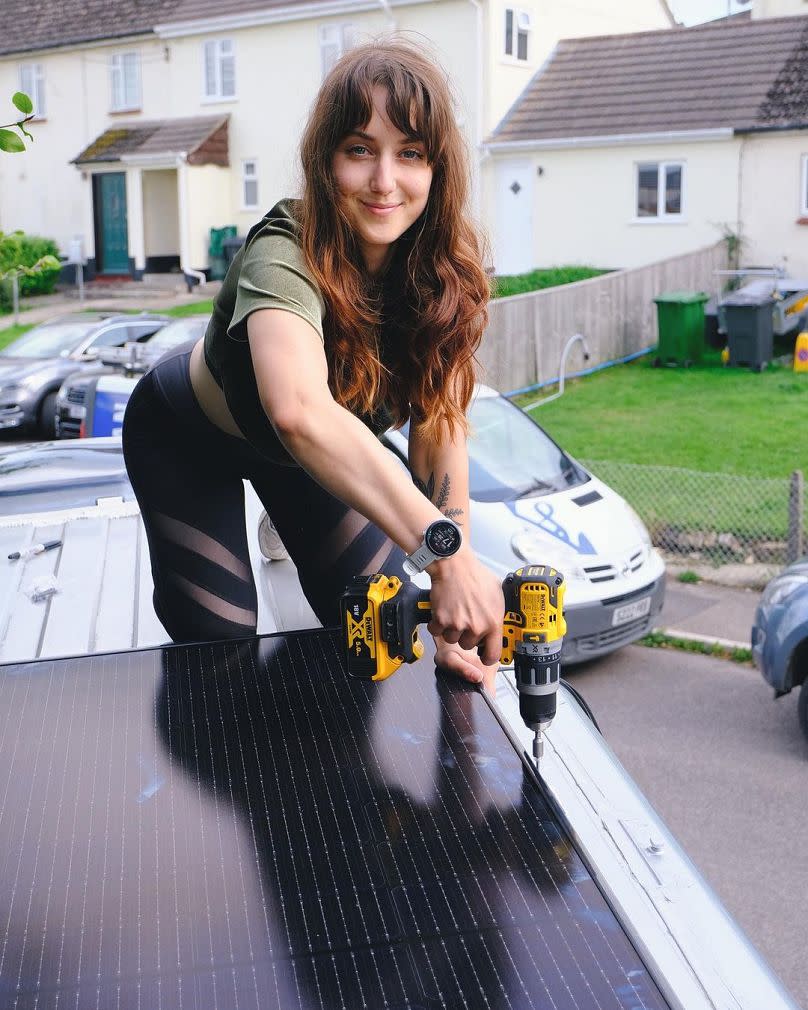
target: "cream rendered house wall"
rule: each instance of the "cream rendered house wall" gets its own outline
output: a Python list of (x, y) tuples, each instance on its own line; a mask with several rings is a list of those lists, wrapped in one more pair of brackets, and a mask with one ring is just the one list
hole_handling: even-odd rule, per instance
[(150, 256), (166, 256), (179, 254), (178, 190), (177, 169), (169, 170), (149, 170), (142, 173), (143, 214), (145, 255)]
[(752, 19), (758, 19), (798, 15), (808, 15), (808, 0), (754, 0), (752, 7)]
[[(575, 264), (611, 268), (639, 266), (712, 244), (721, 237), (724, 225), (735, 230), (738, 210), (738, 141), (720, 141), (616, 146), (545, 150), (522, 154), (522, 160), (529, 160), (535, 184), (532, 210), (534, 246), (532, 268)], [(651, 161), (684, 161), (684, 218), (680, 221), (637, 220), (635, 216), (635, 163)], [(492, 165), (506, 156), (491, 157)]]
[[(46, 121), (33, 123), (34, 141), (24, 153), (0, 157), (0, 226), (7, 231), (16, 228), (54, 238), (64, 251), (73, 235), (81, 234), (85, 240), (85, 254), (94, 256), (91, 209), (92, 203), (89, 165), (82, 172), (69, 161), (107, 128), (118, 122), (161, 117), (167, 91), (163, 45), (150, 39), (136, 44), (90, 46), (70, 52), (32, 54), (21, 57), (0, 59), (0, 95), (9, 95), (19, 88), (19, 65), (23, 62), (42, 63), (45, 79)], [(111, 54), (133, 49), (141, 52), (142, 113), (110, 113), (111, 98), (109, 64)]]
[[(164, 116), (229, 114), (230, 202), (229, 218), (217, 224), (235, 224), (242, 235), (278, 200), (300, 192), (299, 141), (322, 77), (319, 32), (321, 26), (351, 23), (360, 43), (391, 31), (391, 23), (380, 11), (230, 30), (170, 40), (171, 58), (170, 110)], [(473, 62), (469, 58), (469, 44), (473, 45), (474, 9), (466, 0), (394, 9), (396, 30), (409, 33), (416, 42), (425, 38), (452, 78), (460, 100), (457, 113), (466, 130), (474, 125), (472, 102), (476, 85)], [(202, 49), (205, 41), (218, 38), (232, 39), (235, 49), (236, 99), (211, 102), (203, 98)], [(258, 161), (259, 208), (243, 208), (242, 160)]]
[(748, 136), (743, 139), (742, 160), (742, 188), (741, 201), (744, 243), (741, 260), (745, 263), (784, 266), (792, 277), (808, 278), (808, 218), (800, 219), (801, 188), (806, 185), (802, 160), (808, 157), (808, 130), (783, 133), (766, 133)]
[(186, 238), (191, 267), (200, 269), (208, 264), (209, 229), (233, 223), (230, 174), (226, 168), (212, 165), (186, 166), (179, 168), (181, 189), (183, 185), (182, 175), (185, 175), (187, 190), (186, 214), (180, 213), (180, 227), (184, 224), (187, 229)]

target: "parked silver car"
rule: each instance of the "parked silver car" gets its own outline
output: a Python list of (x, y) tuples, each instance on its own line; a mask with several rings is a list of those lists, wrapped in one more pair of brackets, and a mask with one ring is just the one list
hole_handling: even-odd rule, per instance
[(52, 438), (55, 431), (56, 400), (58, 388), (69, 374), (95, 363), (102, 349), (121, 346), (130, 341), (140, 342), (148, 339), (170, 321), (168, 316), (153, 314), (123, 315), (96, 311), (66, 315), (34, 327), (0, 351), (0, 429), (21, 429), (45, 438)]
[(56, 400), (56, 438), (62, 439), (120, 434), (123, 414), (127, 400), (139, 377), (165, 353), (204, 334), (211, 315), (196, 314), (172, 320), (147, 342), (103, 349), (96, 363), (66, 377), (59, 390)]

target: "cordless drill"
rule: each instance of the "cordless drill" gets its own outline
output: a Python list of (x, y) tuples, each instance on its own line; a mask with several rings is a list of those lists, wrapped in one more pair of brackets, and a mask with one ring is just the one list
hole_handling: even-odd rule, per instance
[[(501, 661), (504, 666), (513, 662), (521, 715), (526, 725), (534, 732), (533, 753), (537, 761), (543, 754), (542, 734), (554, 717), (560, 673), (560, 654), (566, 627), (563, 615), (564, 578), (559, 572), (548, 566), (528, 566), (508, 574), (503, 583), (505, 610)], [(418, 635), (418, 625), (431, 619), (430, 593), (409, 582), (403, 584), (398, 578), (376, 575), (354, 578), (341, 597), (342, 627), (346, 643), (348, 672), (354, 677), (379, 681), (391, 676), (403, 663), (412, 663), (423, 655), (423, 646)]]

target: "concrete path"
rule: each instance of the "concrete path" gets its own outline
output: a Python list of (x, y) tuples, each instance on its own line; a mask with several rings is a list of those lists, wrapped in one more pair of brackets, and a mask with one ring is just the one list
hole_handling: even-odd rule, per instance
[[(213, 298), (222, 285), (217, 281), (194, 287), (190, 295), (180, 275), (163, 275), (165, 279), (157, 283), (124, 282), (113, 284), (95, 283), (86, 285), (84, 301), (80, 303), (77, 290), (72, 288), (49, 295), (23, 299), (19, 320), (20, 325), (40, 323), (67, 313), (89, 310), (107, 310), (128, 311), (134, 308), (152, 311), (157, 311)], [(0, 332), (16, 324), (12, 314), (0, 316)]]
[(750, 648), (750, 636), (754, 615), (761, 593), (753, 590), (738, 589), (705, 582), (694, 584), (681, 583), (668, 575), (665, 605), (656, 623), (659, 628), (674, 636), (683, 637), (706, 638), (713, 641), (729, 642), (746, 648)]

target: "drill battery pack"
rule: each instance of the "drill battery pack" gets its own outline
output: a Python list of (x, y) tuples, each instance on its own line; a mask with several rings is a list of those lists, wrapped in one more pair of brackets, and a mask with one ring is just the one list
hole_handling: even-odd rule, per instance
[(377, 574), (370, 576), (354, 577), (340, 599), (342, 631), (346, 648), (348, 672), (354, 677), (379, 681), (391, 676), (404, 662), (410, 663), (423, 656), (423, 646), (418, 634), (418, 624), (430, 620), (431, 612), (428, 590), (422, 590), (410, 582), (403, 583), (398, 578)]

